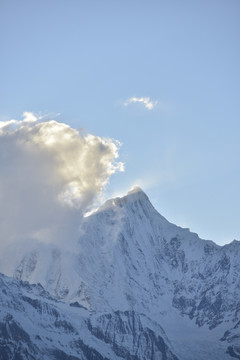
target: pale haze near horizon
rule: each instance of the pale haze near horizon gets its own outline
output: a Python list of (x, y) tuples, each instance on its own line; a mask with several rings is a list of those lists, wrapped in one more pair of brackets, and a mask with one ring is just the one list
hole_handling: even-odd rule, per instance
[(117, 139), (121, 142), (120, 160), (125, 162), (125, 172), (113, 175), (107, 188), (106, 197), (122, 194), (136, 184), (142, 187), (159, 212), (170, 221), (198, 233), (200, 237), (223, 244), (240, 238), (239, 208), (240, 198), (239, 186), (240, 180), (239, 158), (240, 152), (239, 137), (240, 59), (239, 42), (240, 28), (239, 21), (240, 5), (239, 1), (75, 1), (10, 1), (2, 0), (0, 4), (1, 81), (0, 86), (0, 120), (19, 119), (24, 111), (45, 114), (74, 128), (83, 128), (95, 135)]

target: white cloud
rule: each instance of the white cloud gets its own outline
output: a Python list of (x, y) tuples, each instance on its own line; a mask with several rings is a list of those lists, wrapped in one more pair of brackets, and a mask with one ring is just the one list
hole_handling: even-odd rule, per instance
[(139, 97), (141, 98), (135, 97), (130, 97), (132, 98), (128, 98), (124, 104), (126, 106), (127, 106), (133, 103), (142, 103), (145, 107), (146, 109), (151, 110), (157, 105), (158, 101), (151, 101), (150, 97)]
[(0, 121), (0, 133), (6, 131), (6, 130), (8, 127), (18, 123), (16, 120), (10, 120), (6, 121)]
[(0, 200), (1, 204), (0, 211), (0, 247), (17, 239), (35, 239), (47, 241), (65, 240), (72, 236), (77, 236), (80, 219), (83, 213), (89, 210), (103, 190), (111, 175), (117, 171), (123, 171), (123, 164), (117, 161), (120, 143), (110, 138), (103, 138), (89, 134), (85, 135), (63, 123), (56, 122), (55, 120), (39, 122), (37, 116), (31, 113), (24, 113), (22, 121), (12, 120), (5, 122), (0, 122)]
[(22, 122), (24, 123), (31, 122), (36, 122), (39, 118), (31, 112), (24, 112), (22, 116), (23, 118)]

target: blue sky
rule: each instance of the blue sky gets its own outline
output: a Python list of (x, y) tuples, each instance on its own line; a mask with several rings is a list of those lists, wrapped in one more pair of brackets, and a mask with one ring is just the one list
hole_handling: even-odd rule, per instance
[[(240, 168), (239, 164), (240, 152), (239, 138), (240, 130), (239, 104), (240, 92), (240, 49), (239, 45), (240, 27), (240, 2), (236, 0), (207, 0), (134, 1), (28, 0), (0, 0), (0, 43), (1, 49), (0, 120), (18, 119), (24, 111), (46, 114), (75, 128), (84, 128), (96, 135), (115, 138), (121, 141), (120, 160), (125, 162), (125, 172), (113, 175), (107, 190), (109, 196), (126, 191), (137, 182), (144, 189), (159, 212), (169, 220), (182, 226), (189, 227), (201, 237), (211, 239), (221, 244), (240, 238), (239, 206), (240, 202)], [(151, 110), (139, 102), (123, 105), (132, 97), (147, 98), (158, 103)]]

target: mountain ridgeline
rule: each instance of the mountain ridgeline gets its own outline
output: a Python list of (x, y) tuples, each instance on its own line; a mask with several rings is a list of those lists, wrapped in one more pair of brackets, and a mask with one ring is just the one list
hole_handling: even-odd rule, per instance
[(200, 239), (196, 234), (170, 223), (154, 209), (145, 193), (140, 188), (136, 188), (123, 197), (109, 200), (95, 212), (81, 221), (78, 242), (67, 239), (64, 246), (34, 242), (7, 266), (3, 259), (0, 263), (0, 270), (6, 275), (1, 275), (0, 300), (1, 304), (0, 319), (0, 359), (39, 359), (90, 360), (94, 359), (161, 360), (217, 360), (240, 359), (240, 242), (236, 241), (224, 246), (218, 246), (213, 242)]

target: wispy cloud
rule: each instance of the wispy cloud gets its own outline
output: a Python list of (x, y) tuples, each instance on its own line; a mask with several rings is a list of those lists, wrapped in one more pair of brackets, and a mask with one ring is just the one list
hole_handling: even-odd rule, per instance
[(149, 98), (151, 97), (130, 97), (132, 98), (128, 98), (124, 103), (125, 106), (127, 106), (133, 103), (142, 103), (146, 109), (151, 110), (157, 105), (158, 101), (153, 101)]

